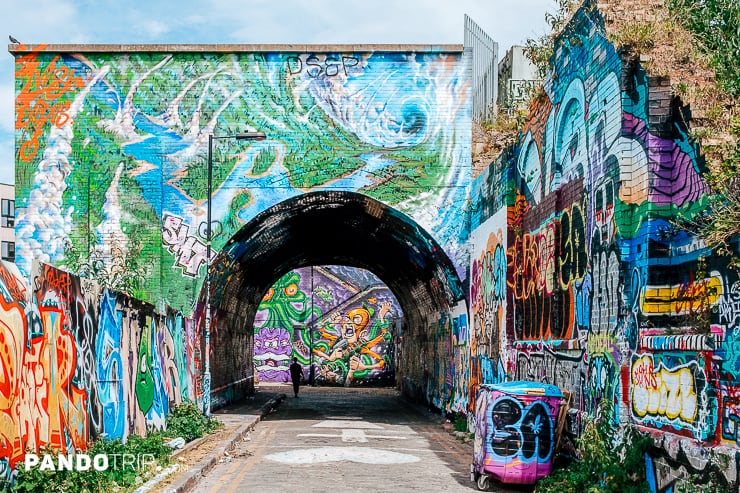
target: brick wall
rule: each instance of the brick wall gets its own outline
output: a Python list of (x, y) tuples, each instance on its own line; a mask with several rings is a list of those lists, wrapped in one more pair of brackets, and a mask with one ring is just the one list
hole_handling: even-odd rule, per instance
[[(496, 162), (483, 175), (511, 176), (505, 188), (492, 191), (479, 179), (474, 195), (487, 196), (476, 210), (486, 211), (507, 197), (506, 290), (506, 324), (494, 348), (487, 344), (486, 330), (475, 322), (498, 307), (497, 302), (472, 295), (492, 291), (491, 278), (471, 275), (471, 320), (478, 351), (473, 352), (471, 381), (490, 383), (507, 379), (523, 379), (554, 384), (572, 394), (569, 429), (577, 434), (582, 414), (592, 414), (603, 399), (613, 403), (616, 421), (655, 435), (657, 442), (649, 461), (649, 482), (655, 491), (668, 491), (691, 472), (707, 483), (712, 476), (737, 488), (736, 457), (738, 453), (735, 402), (738, 354), (733, 350), (737, 320), (733, 294), (738, 277), (723, 259), (697, 239), (671, 229), (671, 221), (680, 214), (692, 216), (710, 199), (701, 174), (705, 164), (697, 146), (686, 137), (685, 110), (673, 96), (669, 77), (649, 75), (637, 57), (610, 44), (600, 12), (588, 2), (576, 13), (556, 43), (553, 73), (543, 86), (544, 94), (534, 102), (519, 142), (502, 170)], [(627, 16), (632, 23), (654, 17), (647, 2), (610, 3), (608, 16)], [(498, 242), (475, 240), (471, 264), (496, 252)], [(475, 239), (496, 235), (502, 225), (481, 220), (472, 234)], [(729, 466), (719, 467), (707, 459), (687, 461), (688, 457), (707, 457), (705, 449), (730, 457)], [(482, 372), (483, 365), (498, 371)]]

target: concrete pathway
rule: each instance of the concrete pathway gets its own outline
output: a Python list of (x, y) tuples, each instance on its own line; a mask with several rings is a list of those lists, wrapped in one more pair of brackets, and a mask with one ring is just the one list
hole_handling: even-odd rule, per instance
[[(271, 393), (285, 392), (291, 396), (256, 425), (248, 441), (239, 442), (229, 458), (216, 464), (198, 484), (196, 491), (207, 493), (216, 492), (228, 493), (260, 490), (313, 492), (340, 491), (344, 493), (359, 492), (469, 492), (478, 490), (470, 478), (469, 468), (472, 461), (472, 442), (460, 440), (442, 426), (445, 419), (422, 408), (408, 404), (395, 389), (327, 387), (302, 387), (298, 398), (293, 398), (290, 386), (272, 387)], [(492, 491), (510, 491), (495, 487)]]

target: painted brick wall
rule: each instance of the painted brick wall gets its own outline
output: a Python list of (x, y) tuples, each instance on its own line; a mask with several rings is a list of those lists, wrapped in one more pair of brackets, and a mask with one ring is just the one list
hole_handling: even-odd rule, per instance
[[(699, 240), (671, 228), (671, 220), (679, 214), (692, 216), (709, 200), (708, 189), (702, 178), (705, 163), (697, 147), (690, 141), (667, 77), (649, 77), (634, 57), (616, 49), (605, 37), (600, 12), (586, 1), (556, 42), (553, 73), (531, 106), (530, 117), (512, 154), (493, 164), (474, 189), (470, 300), (472, 341), (471, 384), (521, 379), (554, 384), (573, 395), (568, 430), (578, 434), (583, 413), (593, 413), (604, 399), (613, 404), (616, 420), (653, 434), (658, 444), (648, 460), (649, 481), (655, 491), (671, 491), (681, 477), (695, 473), (706, 483), (715, 471), (737, 490), (738, 435), (736, 429), (738, 358), (735, 349), (737, 325), (735, 294), (738, 272)], [(492, 296), (503, 274), (482, 267), (503, 248), (505, 252), (506, 302)], [(724, 467), (712, 462), (707, 449), (730, 458)], [(490, 181), (507, 184), (505, 188), (492, 189)], [(471, 393), (470, 411), (476, 409)]]
[[(261, 143), (218, 138), (213, 148), (213, 189), (214, 251), (218, 251), (244, 224), (269, 207), (304, 192), (338, 190), (362, 192), (402, 211), (431, 233), (450, 256), (459, 272), (467, 271), (467, 257), (458, 239), (467, 235), (464, 213), (470, 188), (471, 107), (470, 58), (460, 51), (314, 52), (209, 53), (202, 51), (167, 53), (120, 52), (54, 53), (41, 49), (17, 54), (15, 75), (18, 98), (16, 178), (18, 219), (17, 262), (23, 273), (30, 271), (32, 260), (78, 269), (70, 250), (108, 261), (128, 252), (145, 274), (137, 296), (159, 306), (174, 306), (190, 316), (195, 310), (205, 272), (208, 134), (231, 135), (253, 129), (265, 132), (269, 138)], [(33, 110), (48, 106), (49, 114)]]
[(50, 446), (69, 453), (86, 448), (89, 441), (103, 436), (124, 439), (130, 434), (144, 434), (147, 430), (163, 429), (170, 407), (185, 400), (201, 401), (202, 394), (194, 376), (200, 372), (200, 358), (194, 324), (177, 312), (167, 309), (160, 314), (150, 305), (121, 294), (101, 289), (93, 283), (52, 267), (39, 264), (29, 279), (21, 275), (14, 264), (2, 262), (0, 266), (0, 358), (3, 380), (0, 390), (0, 414), (3, 424), (0, 428), (0, 478), (9, 480), (14, 468), (28, 450), (38, 453), (41, 446)]
[[(121, 259), (134, 261), (143, 282), (132, 296), (152, 304), (159, 314), (173, 307), (187, 320), (203, 321), (204, 307), (200, 301), (206, 265), (206, 212), (211, 199), (215, 253), (242, 227), (267, 208), (306, 192), (355, 191), (374, 197), (411, 218), (443, 247), (458, 273), (467, 273), (468, 252), (459, 239), (468, 236), (467, 210), (471, 178), (470, 154), (471, 122), (471, 55), (458, 50), (399, 51), (210, 53), (202, 48), (184, 52), (54, 52), (38, 46), (16, 54), (17, 123), (16, 127), (17, 241), (18, 267), (27, 275), (34, 261), (78, 271), (86, 264), (110, 265)], [(467, 343), (467, 317), (463, 301), (452, 314), (428, 313), (434, 327), (413, 327), (415, 333), (431, 330), (417, 347), (411, 337), (403, 362), (408, 378), (400, 384), (440, 408), (462, 410), (466, 407)], [(238, 293), (227, 299), (218, 285), (214, 290), (212, 337), (229, 342), (212, 354), (214, 407), (234, 399), (251, 386), (253, 341), (251, 329), (239, 317)], [(251, 129), (264, 131), (268, 138), (260, 143), (218, 138), (210, 154), (208, 135), (230, 136)], [(192, 327), (194, 362), (205, 357), (201, 322)], [(210, 397), (210, 382), (202, 381), (198, 364), (192, 383), (195, 394)], [(213, 164), (213, 193), (209, 198), (206, 183), (209, 154)], [(366, 367), (386, 361), (364, 352)], [(223, 277), (238, 283), (238, 274)], [(365, 368), (370, 376), (380, 368)]]

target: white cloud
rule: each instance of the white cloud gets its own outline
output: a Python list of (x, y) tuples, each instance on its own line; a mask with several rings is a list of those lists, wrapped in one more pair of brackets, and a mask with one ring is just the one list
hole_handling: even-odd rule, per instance
[(14, 89), (11, 81), (11, 83), (5, 84), (0, 84), (0, 132), (13, 132), (15, 126), (14, 121)]
[[(22, 42), (28, 44), (59, 42), (59, 39), (69, 40), (74, 39), (74, 35), (78, 30), (79, 15), (77, 11), (76, 2), (69, 0), (3, 0), (3, 10), (7, 7), (8, 12), (0, 12), (0, 34), (10, 34)], [(52, 35), (55, 39), (49, 39)]]
[(14, 167), (12, 164), (14, 161), (14, 144), (12, 134), (7, 137), (4, 133), (0, 139), (0, 183), (11, 184), (15, 184)]
[(169, 26), (166, 23), (154, 20), (145, 22), (143, 26), (144, 31), (152, 38), (158, 38), (167, 33), (171, 30)]
[(503, 51), (513, 44), (521, 44), (529, 37), (538, 36), (546, 32), (545, 12), (555, 12), (558, 3), (554, 0), (407, 0), (400, 2), (393, 0), (359, 1), (315, 0), (309, 3), (302, 0), (282, 0), (278, 9), (270, 1), (262, 0), (245, 3), (240, 0), (210, 0), (203, 10), (208, 13), (207, 24), (222, 36), (229, 35), (230, 41), (248, 43), (310, 43), (323, 44), (346, 43), (358, 44), (411, 43), (434, 44), (462, 43), (464, 15), (467, 14), (497, 41)]

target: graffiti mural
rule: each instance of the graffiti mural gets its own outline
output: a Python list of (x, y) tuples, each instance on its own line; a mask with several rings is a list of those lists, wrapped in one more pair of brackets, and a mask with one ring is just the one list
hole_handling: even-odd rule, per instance
[(40, 446), (51, 446), (69, 453), (87, 447), (88, 442), (101, 436), (125, 439), (129, 434), (162, 428), (169, 406), (196, 397), (192, 389), (192, 374), (187, 371), (193, 353), (185, 348), (187, 336), (182, 327), (182, 317), (172, 311), (163, 316), (156, 315), (152, 306), (133, 302), (127, 296), (102, 289), (90, 282), (47, 265), (36, 264), (30, 285), (13, 264), (2, 262), (0, 266), (2, 283), (0, 303), (0, 470), (6, 478), (28, 450), (38, 452)]
[[(486, 377), (484, 352), (499, 359), (503, 378), (550, 383), (569, 393), (575, 434), (579, 432), (581, 414), (593, 414), (604, 399), (612, 404), (615, 422), (632, 425), (658, 438), (658, 446), (648, 462), (654, 490), (670, 492), (678, 480), (692, 474), (706, 477), (715, 468), (707, 459), (713, 452), (724, 454), (729, 465), (721, 471), (728, 484), (738, 484), (738, 378), (740, 374), (737, 305), (738, 270), (731, 263), (691, 235), (676, 230), (670, 223), (678, 214), (690, 218), (705, 206), (711, 195), (703, 178), (705, 162), (696, 143), (692, 141), (666, 77), (651, 77), (627, 50), (619, 50), (607, 40), (603, 21), (594, 2), (584, 2), (556, 43), (553, 72), (534, 99), (518, 142), (493, 163), (474, 183), (472, 205), (470, 299), (471, 341), (477, 345), (471, 355), (471, 399), (477, 384), (497, 382), (496, 370)], [(505, 300), (485, 295), (497, 292), (501, 277), (485, 276), (487, 257), (496, 258), (498, 245), (505, 250)], [(737, 241), (729, 247), (737, 254)]]
[(696, 438), (707, 439), (709, 430), (715, 429), (716, 413), (716, 405), (711, 404), (707, 390), (707, 378), (700, 363), (689, 356), (688, 360), (678, 357), (677, 353), (672, 353), (670, 357), (649, 355), (635, 356), (631, 370), (631, 391), (632, 413), (638, 422), (647, 423), (652, 422), (652, 426), (659, 428), (670, 426), (677, 431), (687, 430)]
[(295, 356), (304, 367), (304, 379), (327, 384), (353, 385), (367, 383), (393, 383), (395, 370), (393, 333), (395, 322), (401, 318), (400, 308), (392, 293), (373, 275), (365, 270), (338, 266), (325, 266), (299, 269), (288, 273), (276, 282), (263, 297), (255, 320), (254, 359), (260, 381), (289, 381), (288, 365)]
[(318, 337), (313, 343), (312, 353), (319, 361), (321, 380), (348, 385), (355, 382), (381, 380), (389, 383), (393, 381), (392, 338), (391, 326), (393, 302), (389, 300), (378, 303), (377, 297), (371, 297), (363, 303), (335, 312), (317, 328)]
[(468, 404), (470, 410), (475, 409), (476, 385), (489, 384), (503, 381), (506, 375), (498, 369), (501, 361), (501, 348), (506, 347), (506, 341), (510, 339), (510, 335), (506, 333), (507, 263), (506, 251), (507, 245), (506, 227), (507, 223), (507, 210), (502, 209), (477, 230), (483, 233), (480, 237), (476, 231), (473, 236), (473, 256), (470, 269), (470, 297), (471, 329), (469, 339), (471, 366), (471, 371), (469, 379)]
[(70, 95), (84, 86), (85, 81), (58, 56), (47, 58), (44, 63), (39, 63), (38, 57), (32, 55), (20, 57), (17, 63), (19, 70), (15, 76), (24, 83), (17, 100), (22, 103), (16, 109), (16, 127), (20, 132), (19, 158), (24, 161), (31, 161), (42, 147), (42, 137), (47, 126), (62, 128), (71, 120), (70, 108), (71, 104)]
[[(340, 190), (358, 192), (374, 197), (410, 216), (442, 245), (460, 273), (467, 269), (467, 257), (458, 239), (467, 234), (462, 212), (470, 185), (470, 82), (466, 76), (470, 61), (460, 50), (323, 53), (270, 52), (218, 54), (199, 50), (161, 54), (121, 52), (72, 54), (48, 53), (40, 46), (16, 57), (16, 85), (19, 110), (16, 123), (17, 215), (16, 259), (22, 273), (28, 273), (34, 259), (57, 267), (70, 265), (69, 245), (82, 254), (116, 248), (140, 251), (139, 259), (154, 275), (146, 277), (141, 295), (148, 303), (170, 305), (190, 317), (195, 311), (206, 268), (206, 209), (213, 211), (213, 253), (218, 252), (239, 229), (265, 209), (305, 192)], [(213, 190), (207, 198), (206, 173), (210, 135), (233, 135), (244, 131), (245, 122), (268, 135), (263, 142), (216, 139), (212, 150)], [(90, 231), (99, 233), (90, 243)]]
[(313, 319), (312, 315), (316, 307), (312, 306), (310, 295), (310, 283), (308, 293), (300, 288), (302, 276), (298, 271), (292, 271), (285, 275), (274, 284), (263, 297), (255, 322), (254, 351), (254, 359), (260, 381), (289, 381), (290, 377), (288, 367), (292, 359), (293, 349), (292, 343), (293, 335), (297, 328), (302, 329)]
[[(509, 382), (497, 385), (483, 385), (478, 388), (476, 399), (476, 438), (474, 444), (474, 463), (477, 467), (477, 472), (490, 473), (493, 477), (506, 483), (534, 484), (536, 480), (549, 474), (552, 467), (551, 457), (554, 452), (556, 422), (562, 396), (556, 387), (544, 386), (535, 383)], [(529, 395), (530, 391), (538, 396)]]

